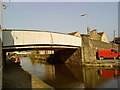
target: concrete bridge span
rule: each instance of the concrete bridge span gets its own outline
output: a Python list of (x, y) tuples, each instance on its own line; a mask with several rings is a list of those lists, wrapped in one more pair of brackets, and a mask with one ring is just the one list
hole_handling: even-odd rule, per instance
[(58, 47), (62, 46), (81, 47), (81, 37), (77, 37), (72, 35), (62, 34), (64, 33), (58, 33), (45, 31), (41, 31), (25, 30), (4, 30), (3, 33), (3, 47), (15, 47), (30, 46), (57, 46), (55, 47), (60, 46)]

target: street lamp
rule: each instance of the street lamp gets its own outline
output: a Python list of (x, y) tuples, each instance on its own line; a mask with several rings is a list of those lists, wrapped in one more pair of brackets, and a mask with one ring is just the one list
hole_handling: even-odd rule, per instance
[(79, 16), (85, 17), (83, 16), (87, 16), (87, 34), (90, 34), (90, 30), (88, 22), (88, 14), (82, 14)]

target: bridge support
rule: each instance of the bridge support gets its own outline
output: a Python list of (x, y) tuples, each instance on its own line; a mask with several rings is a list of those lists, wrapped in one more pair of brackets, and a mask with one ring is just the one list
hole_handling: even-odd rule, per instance
[(81, 64), (82, 63), (81, 59), (82, 61), (81, 56), (81, 48), (77, 49), (68, 49), (56, 51), (55, 51), (54, 55), (51, 55), (50, 59), (49, 57), (47, 61), (49, 62), (47, 63), (53, 64), (57, 64), (66, 63), (77, 64)]

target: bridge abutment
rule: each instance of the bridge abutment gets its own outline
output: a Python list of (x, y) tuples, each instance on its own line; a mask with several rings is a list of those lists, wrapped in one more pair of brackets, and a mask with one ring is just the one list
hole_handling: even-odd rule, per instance
[(82, 62), (81, 52), (81, 48), (80, 47), (77, 49), (68, 49), (56, 51), (55, 50), (54, 55), (51, 55), (50, 59), (49, 57), (47, 61), (49, 62), (47, 63), (54, 64), (60, 64), (64, 63), (75, 64), (81, 64)]

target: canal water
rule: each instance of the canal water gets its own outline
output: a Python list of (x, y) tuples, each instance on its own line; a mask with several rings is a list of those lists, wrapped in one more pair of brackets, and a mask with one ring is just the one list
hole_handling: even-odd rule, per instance
[(42, 63), (38, 60), (32, 60), (28, 57), (23, 57), (25, 58), (20, 58), (21, 60), (21, 66), (28, 71), (32, 73), (51, 86), (55, 88), (119, 88), (120, 90), (120, 70), (119, 70), (116, 68), (109, 68), (91, 67), (83, 67), (79, 65), (65, 64), (49, 65), (51, 64)]

